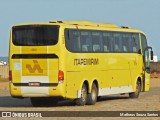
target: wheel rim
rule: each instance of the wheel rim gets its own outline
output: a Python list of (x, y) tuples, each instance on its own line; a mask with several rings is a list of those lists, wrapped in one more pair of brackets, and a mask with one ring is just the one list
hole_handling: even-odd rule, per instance
[(81, 97), (83, 101), (87, 101), (86, 100), (87, 93), (85, 88), (82, 88), (81, 93)]
[(138, 95), (140, 90), (140, 83), (138, 82), (136, 86), (136, 95)]
[(97, 95), (96, 90), (93, 90), (92, 93), (92, 99), (95, 100), (97, 96), (96, 93)]

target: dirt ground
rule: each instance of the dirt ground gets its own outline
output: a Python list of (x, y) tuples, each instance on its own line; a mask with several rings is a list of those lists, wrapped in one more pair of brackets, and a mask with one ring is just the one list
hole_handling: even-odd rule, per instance
[[(129, 99), (128, 95), (112, 95), (103, 97), (94, 105), (88, 106), (90, 105), (82, 106), (75, 106), (74, 102), (70, 100), (66, 100), (59, 102), (57, 106), (51, 107), (32, 107), (29, 98), (21, 99), (12, 98), (9, 93), (9, 89), (8, 82), (0, 82), (0, 111), (160, 111), (160, 74), (154, 73), (151, 76), (151, 87), (149, 92), (141, 92), (139, 98), (137, 99)], [(160, 120), (160, 116), (158, 117), (118, 117), (121, 120), (135, 120), (139, 119), (143, 120), (152, 120), (150, 119), (156, 120)], [(85, 119), (90, 120), (105, 119), (112, 120), (116, 120), (118, 118), (117, 117), (105, 117), (106, 118), (100, 117), (87, 117)], [(56, 120), (68, 119), (73, 120), (84, 119), (84, 118), (79, 117), (77, 118), (69, 117), (71, 118), (61, 117), (57, 117)], [(29, 118), (35, 120), (36, 118)], [(0, 118), (1, 119), (7, 119), (5, 118)], [(38, 118), (40, 120), (43, 118)], [(21, 119), (19, 118), (14, 118), (17, 119)], [(51, 118), (46, 118), (49, 119), (53, 119)]]

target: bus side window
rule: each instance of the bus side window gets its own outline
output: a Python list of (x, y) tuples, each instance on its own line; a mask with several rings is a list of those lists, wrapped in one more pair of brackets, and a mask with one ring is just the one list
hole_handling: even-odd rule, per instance
[(123, 33), (122, 36), (122, 48), (123, 52), (129, 52), (129, 34), (127, 33)]
[(81, 51), (80, 40), (80, 36), (78, 31), (74, 30), (68, 30), (68, 34), (67, 43), (67, 47), (70, 51), (74, 52), (78, 52)]
[(73, 46), (72, 48), (73, 44), (73, 43), (72, 39), (73, 41), (72, 32), (73, 34), (72, 30), (68, 30), (68, 29), (65, 31), (66, 33), (65, 32), (66, 36), (67, 41), (66, 39), (66, 45), (68, 50), (73, 51)]
[(81, 31), (81, 40), (82, 52), (92, 52), (93, 50), (92, 46), (92, 42), (91, 35), (89, 31)]
[(111, 32), (103, 32), (103, 46), (104, 52), (111, 52), (112, 51), (111, 47), (112, 43), (112, 36)]
[(137, 33), (133, 33), (131, 36), (132, 43), (131, 41), (132, 45), (133, 52), (138, 53), (138, 52), (140, 48), (140, 44), (139, 37)]
[(115, 33), (113, 34), (114, 40), (114, 52), (122, 52), (123, 50), (122, 51), (121, 38), (121, 34), (119, 33)]
[(94, 44), (93, 47), (93, 51), (96, 52), (100, 51), (100, 45), (98, 44)]
[(99, 52), (103, 50), (101, 49), (102, 47), (101, 48), (102, 44), (102, 37), (100, 32), (92, 32), (92, 40), (93, 48), (93, 52)]
[(86, 37), (81, 35), (81, 40), (82, 52), (88, 52), (89, 50), (87, 43)]

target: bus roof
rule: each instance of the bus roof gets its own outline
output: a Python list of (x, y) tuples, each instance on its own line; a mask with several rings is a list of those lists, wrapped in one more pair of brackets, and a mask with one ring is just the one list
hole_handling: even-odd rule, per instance
[(118, 26), (114, 24), (110, 23), (100, 23), (96, 22), (84, 21), (55, 21), (53, 20), (48, 22), (53, 23), (62, 23), (70, 25), (74, 25), (87, 26), (101, 27), (103, 27), (116, 28), (118, 28)]
[(48, 22), (51, 23), (58, 24), (69, 25), (73, 25), (82, 26), (86, 27), (84, 26), (88, 27), (86, 26), (91, 27), (100, 27), (106, 29), (104, 28), (109, 28), (113, 30), (113, 29), (121, 31), (136, 32), (146, 34), (140, 30), (134, 29), (133, 29), (130, 27), (126, 26), (122, 26), (120, 27), (114, 24), (110, 23), (97, 22), (85, 21), (60, 21), (52, 20)]
[(73, 24), (73, 26), (77, 25), (78, 26), (87, 27), (104, 28), (104, 29), (108, 28), (114, 30), (112, 29), (116, 30), (121, 31), (136, 32), (146, 34), (141, 31), (136, 29), (133, 29), (129, 27), (124, 26), (120, 27), (114, 24), (110, 23), (95, 22), (87, 21), (62, 21), (52, 20), (48, 22), (36, 22), (32, 23), (20, 24), (13, 25), (15, 26), (30, 25), (38, 25), (51, 24), (60, 25), (64, 25), (69, 26), (67, 25), (72, 26)]

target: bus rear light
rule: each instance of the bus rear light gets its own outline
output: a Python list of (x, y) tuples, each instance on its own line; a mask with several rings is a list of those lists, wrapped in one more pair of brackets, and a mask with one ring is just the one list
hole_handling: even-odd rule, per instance
[(64, 72), (60, 70), (59, 69), (58, 76), (58, 83), (63, 83), (64, 79)]
[(12, 81), (12, 72), (13, 71), (9, 70), (9, 81)]

